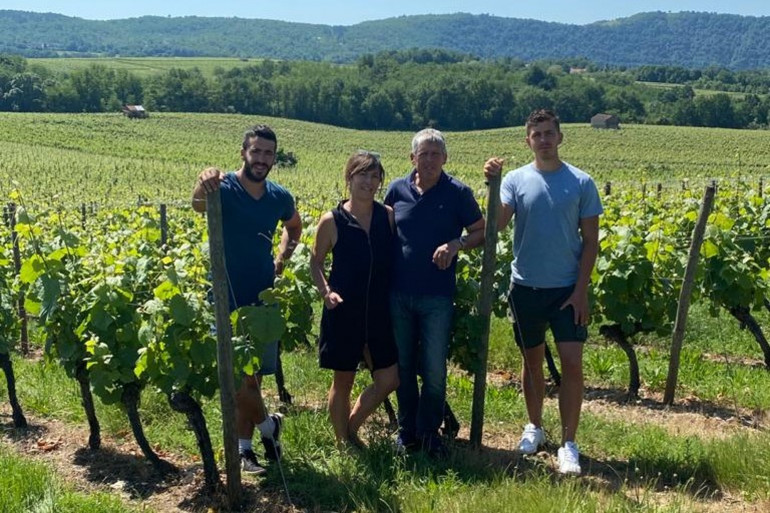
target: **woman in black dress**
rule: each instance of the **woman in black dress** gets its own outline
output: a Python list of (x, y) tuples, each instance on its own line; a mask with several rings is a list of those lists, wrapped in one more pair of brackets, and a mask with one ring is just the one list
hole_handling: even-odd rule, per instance
[[(329, 412), (338, 444), (350, 443), (359, 447), (358, 430), (364, 421), (398, 385), (397, 352), (392, 332), (389, 304), (389, 291), (394, 223), (393, 209), (373, 200), (384, 179), (384, 169), (377, 154), (359, 150), (349, 158), (345, 168), (345, 181), (351, 197), (341, 202), (333, 211), (323, 214), (318, 225), (311, 260), (311, 270), (314, 282), (323, 298), (324, 304), (321, 323), (319, 355), (320, 367), (335, 371), (328, 397)], [(364, 389), (351, 410), (351, 393), (357, 368), (364, 358), (372, 371), (373, 383)], [(330, 251), (333, 255), (328, 281), (324, 271), (324, 261)]]

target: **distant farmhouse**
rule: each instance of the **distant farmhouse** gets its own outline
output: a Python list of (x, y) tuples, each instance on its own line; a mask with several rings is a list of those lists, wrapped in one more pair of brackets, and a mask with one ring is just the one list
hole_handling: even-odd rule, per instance
[(620, 129), (619, 125), (620, 121), (618, 117), (611, 114), (600, 113), (595, 115), (591, 118), (591, 125), (593, 128), (610, 129)]
[(141, 105), (133, 105), (127, 104), (122, 107), (123, 114), (129, 118), (147, 118), (149, 115), (145, 108)]

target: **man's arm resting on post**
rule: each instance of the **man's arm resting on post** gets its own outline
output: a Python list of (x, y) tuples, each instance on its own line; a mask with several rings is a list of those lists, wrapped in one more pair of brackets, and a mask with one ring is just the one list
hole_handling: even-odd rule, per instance
[[(513, 215), (513, 208), (500, 202), (498, 206), (497, 215), (497, 232), (502, 231), (509, 223)], [(489, 159), (485, 162), (483, 170), (484, 170), (485, 179), (489, 180), (493, 176), (497, 176), (501, 174), (504, 163), (503, 159), (495, 157)]]
[(207, 194), (219, 188), (221, 182), (224, 178), (224, 174), (217, 168), (211, 167), (203, 170), (198, 177), (193, 190), (192, 201), (192, 207), (194, 211), (201, 213), (205, 212), (207, 203), (206, 198)]

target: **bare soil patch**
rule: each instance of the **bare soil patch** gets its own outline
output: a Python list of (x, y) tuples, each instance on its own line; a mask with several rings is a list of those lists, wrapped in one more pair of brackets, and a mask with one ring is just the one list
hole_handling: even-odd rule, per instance
[[(7, 404), (0, 407), (0, 442), (27, 458), (45, 463), (54, 469), (57, 475), (80, 491), (89, 492), (97, 490), (119, 495), (126, 503), (160, 512), (181, 513), (228, 512), (226, 494), (222, 491), (207, 492), (204, 488), (203, 468), (192, 459), (161, 451), (158, 455), (178, 468), (176, 472), (162, 476), (144, 458), (135, 442), (119, 443), (102, 434), (102, 447), (98, 450), (88, 449), (88, 428), (72, 425), (53, 419), (35, 417), (25, 412), (29, 425), (27, 429), (14, 429)], [(288, 503), (280, 491), (261, 489), (260, 480), (244, 476), (243, 481), (244, 503), (243, 512), (294, 513), (302, 510)]]

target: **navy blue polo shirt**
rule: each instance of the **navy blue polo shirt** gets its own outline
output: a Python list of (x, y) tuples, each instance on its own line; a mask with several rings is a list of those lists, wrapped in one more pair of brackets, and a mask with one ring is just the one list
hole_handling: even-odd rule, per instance
[(418, 295), (454, 296), (456, 281), (455, 273), (456, 258), (448, 269), (440, 270), (431, 260), (437, 247), (459, 237), (465, 228), (482, 218), (481, 210), (470, 188), (455, 178), (443, 172), (436, 185), (421, 194), (414, 185), (415, 170), (408, 175), (389, 184), (383, 203), (392, 207), (395, 213), (396, 235), (392, 291)]
[(222, 208), (224, 249), (230, 294), (230, 309), (252, 304), (258, 304), (258, 296), (260, 292), (274, 285), (273, 239), (279, 221), (288, 221), (293, 216), (295, 209), (293, 197), (286, 189), (270, 181), (265, 180), (265, 191), (261, 198), (257, 200), (247, 192), (238, 180), (235, 174), (231, 172), (226, 175), (220, 187)]

